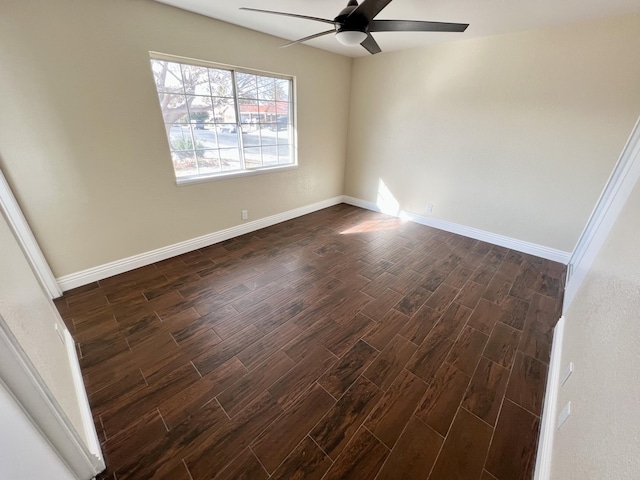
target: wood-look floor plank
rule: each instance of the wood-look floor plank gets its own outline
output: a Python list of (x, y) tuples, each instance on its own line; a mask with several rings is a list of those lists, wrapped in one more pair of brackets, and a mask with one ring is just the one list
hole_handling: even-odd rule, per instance
[[(154, 348), (157, 344), (155, 340), (145, 345), (144, 349), (136, 350), (133, 353), (139, 358), (138, 363), (142, 372), (148, 383), (152, 384), (196, 357), (214, 349), (221, 343), (221, 338), (211, 330), (207, 330), (192, 338), (176, 348), (174, 338), (167, 339), (167, 344), (161, 343), (162, 347), (154, 351)], [(164, 334), (157, 342), (164, 341)]]
[(256, 368), (219, 394), (217, 398), (220, 404), (231, 417), (235, 416), (240, 412), (264, 391), (277, 381), (284, 375), (292, 369), (295, 363), (282, 352), (277, 352), (260, 367)]
[(455, 300), (459, 304), (472, 309), (475, 308), (476, 304), (483, 294), (485, 290), (485, 286), (481, 284), (474, 282), (470, 280), (463, 286)]
[(325, 336), (323, 338), (321, 343), (332, 353), (338, 357), (342, 357), (354, 344), (370, 330), (374, 327), (375, 322), (365, 315), (361, 314), (356, 314), (349, 322), (337, 323), (334, 329)]
[(365, 423), (367, 428), (390, 449), (394, 446), (397, 440), (404, 429), (407, 422), (413, 413), (425, 392), (428, 385), (407, 370), (403, 370), (389, 389), (380, 400)]
[(214, 370), (252, 344), (256, 341), (263, 337), (263, 333), (252, 324), (235, 335), (220, 343), (213, 349), (206, 351), (191, 360), (200, 373), (204, 375)]
[(293, 367), (268, 389), (277, 402), (283, 409), (287, 409), (295, 400), (299, 396), (320, 376), (330, 368), (336, 361), (335, 357), (323, 347), (317, 347), (306, 357)]
[(409, 321), (409, 317), (395, 309), (391, 309), (379, 319), (377, 324), (372, 327), (363, 337), (366, 342), (381, 352), (395, 336), (405, 325)]
[(555, 301), (549, 297), (544, 296), (539, 294), (535, 294), (529, 308), (525, 325), (518, 349), (524, 353), (543, 362), (548, 363), (550, 358), (551, 344), (553, 337), (553, 326), (548, 323), (547, 318), (554, 316), (555, 312)]
[(271, 480), (320, 480), (331, 466), (332, 462), (322, 450), (307, 436), (303, 440), (293, 451), (290, 455), (271, 476)]
[(426, 303), (426, 305), (439, 312), (442, 313), (447, 309), (460, 290), (444, 283), (439, 286), (429, 298)]
[(491, 438), (492, 428), (488, 425), (464, 409), (460, 408), (432, 471), (430, 478), (435, 479), (467, 480), (479, 478), (481, 474)]
[(472, 310), (455, 302), (453, 302), (442, 315), (431, 332), (440, 335), (453, 341), (455, 341), (465, 325), (472, 312)]
[(509, 374), (509, 370), (488, 359), (483, 357), (480, 361), (462, 402), (462, 406), (483, 420), (490, 425), (494, 425), (497, 417), (507, 384)]
[(376, 479), (381, 480), (394, 480), (399, 479), (414, 480), (425, 479), (433, 466), (442, 446), (444, 439), (429, 427), (420, 422), (417, 417), (411, 418)]
[(195, 413), (204, 405), (210, 401), (218, 394), (239, 380), (248, 372), (239, 360), (234, 358), (173, 395), (167, 394), (158, 406), (159, 410), (168, 429), (172, 429), (191, 415)]
[(378, 351), (367, 343), (360, 340), (330, 369), (318, 380), (318, 383), (326, 390), (337, 399), (342, 396), (358, 377), (374, 360), (378, 354)]
[(400, 335), (409, 340), (416, 345), (421, 345), (422, 343), (432, 330), (442, 315), (442, 312), (425, 305), (423, 305), (399, 331)]
[(294, 323), (286, 323), (269, 334), (261, 338), (238, 353), (237, 358), (245, 365), (247, 369), (251, 370), (259, 365), (302, 332)]
[(311, 438), (319, 445), (326, 454), (335, 459), (341, 452), (381, 397), (382, 393), (379, 388), (364, 377), (360, 377), (345, 393), (335, 405), (318, 423), (310, 433)]
[(493, 361), (506, 368), (510, 369), (514, 360), (521, 334), (519, 331), (500, 322), (496, 322), (485, 348), (483, 355)]
[(425, 383), (430, 383), (439, 368), (446, 358), (454, 342), (446, 337), (434, 332), (428, 336), (407, 364), (407, 369), (422, 379)]
[(323, 388), (316, 384), (291, 405), (286, 412), (269, 426), (252, 445), (252, 450), (268, 472), (272, 474), (297, 445), (336, 402)]
[(106, 411), (101, 415), (103, 426), (108, 437), (114, 434), (144, 414), (158, 407), (162, 401), (184, 390), (201, 378), (191, 364), (187, 363), (158, 382), (143, 389), (132, 391), (129, 395), (120, 397), (118, 405)]
[(452, 366), (445, 363), (440, 367), (433, 380), (429, 385), (422, 399), (415, 412), (415, 416), (425, 424), (428, 425), (442, 436), (445, 437), (452, 423), (458, 408), (463, 398), (470, 381), (471, 377), (463, 372)]
[(365, 371), (363, 375), (370, 380), (380, 388), (386, 391), (403, 369), (409, 360), (413, 355), (417, 348), (414, 344), (400, 336), (396, 335), (369, 366)]
[(216, 480), (265, 480), (269, 478), (269, 476), (253, 453), (249, 448), (245, 448), (239, 456), (237, 457), (217, 475), (213, 478)]
[(495, 274), (488, 284), (481, 297), (494, 303), (501, 304), (506, 299), (513, 283), (501, 274)]
[(194, 480), (207, 479), (230, 463), (237, 455), (241, 451), (248, 446), (255, 437), (259, 434), (281, 414), (282, 410), (272, 396), (265, 392), (233, 419), (216, 430), (191, 449), (184, 459), (189, 470)]
[(467, 326), (463, 330), (453, 346), (447, 358), (447, 362), (464, 372), (469, 376), (473, 375), (481, 355), (484, 349), (489, 337), (481, 332), (471, 327)]
[(536, 449), (536, 442), (540, 424), (540, 418), (505, 399), (486, 462), (486, 469), (498, 479), (532, 478), (535, 463)]
[(541, 415), (548, 368), (546, 364), (538, 360), (518, 352), (516, 356), (505, 397), (511, 400), (515, 403), (538, 416)]
[(387, 287), (382, 293), (382, 294), (374, 299), (363, 308), (362, 313), (375, 321), (380, 321), (389, 311), (393, 306), (400, 302), (403, 297), (401, 294)]
[[(97, 431), (109, 466), (99, 479), (262, 478), (323, 478), (426, 478), (433, 465), (432, 480), (447, 478), (504, 480), (529, 476), (544, 390), (553, 328), (561, 312), (565, 266), (458, 235), (346, 205), (338, 205), (70, 291), (55, 303), (74, 337)], [(487, 451), (493, 428), (497, 424), (489, 458)]]
[(469, 319), (467, 325), (472, 327), (481, 332), (487, 335), (490, 335), (496, 322), (502, 317), (502, 311), (500, 306), (485, 299), (480, 299)]
[(374, 479), (377, 473), (389, 454), (389, 450), (373, 435), (366, 428), (361, 428), (343, 452), (338, 458), (323, 478), (323, 480), (357, 480)]

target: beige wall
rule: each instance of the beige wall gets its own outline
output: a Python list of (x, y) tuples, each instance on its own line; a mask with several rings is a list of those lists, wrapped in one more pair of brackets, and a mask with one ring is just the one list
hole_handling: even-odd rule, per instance
[(640, 462), (638, 433), (640, 429), (640, 361), (640, 256), (637, 249), (640, 244), (640, 183), (638, 183), (623, 209), (576, 296), (565, 315), (566, 319), (561, 369), (573, 360), (576, 370), (559, 392), (558, 409), (562, 408), (568, 401), (572, 401), (572, 413), (564, 425), (556, 433), (552, 461), (552, 478), (558, 480), (609, 479), (640, 479)]
[(5, 219), (0, 212), (0, 314), (13, 334), (79, 434), (84, 439), (85, 431), (82, 424), (79, 404), (74, 385), (66, 349), (55, 332), (56, 323), (65, 328), (53, 304), (40, 286)]
[[(282, 40), (146, 0), (126, 1), (106, 0), (3, 0), (0, 19), (0, 89), (3, 93), (0, 114), (0, 163), (55, 275), (61, 276), (237, 225), (243, 208), (253, 220), (340, 195), (343, 190), (351, 67), (351, 59), (305, 46), (279, 50)], [(162, 121), (149, 64), (149, 50), (297, 76), (299, 168), (295, 170), (176, 188)]]
[(345, 194), (375, 202), (381, 179), (405, 211), (426, 215), (426, 204), (433, 203), (436, 218), (565, 251), (572, 250), (640, 112), (640, 62), (636, 61), (640, 46), (640, 16), (629, 16), (561, 28), (492, 37), (358, 59), (354, 60)]

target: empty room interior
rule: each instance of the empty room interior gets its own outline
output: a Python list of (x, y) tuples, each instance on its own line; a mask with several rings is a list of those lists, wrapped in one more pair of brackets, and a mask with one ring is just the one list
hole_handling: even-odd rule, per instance
[(236, 479), (452, 479), (475, 480), (640, 478), (639, 408), (640, 343), (640, 4), (635, 0), (494, 3), (399, 0), (327, 1), (83, 0), (2, 0), (0, 7), (0, 206), (0, 478), (11, 480)]

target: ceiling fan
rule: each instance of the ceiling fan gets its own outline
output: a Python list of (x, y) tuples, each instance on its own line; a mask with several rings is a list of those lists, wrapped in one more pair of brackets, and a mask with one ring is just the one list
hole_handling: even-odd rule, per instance
[(305, 19), (334, 25), (332, 29), (296, 40), (282, 46), (286, 47), (333, 33), (341, 44), (351, 46), (360, 44), (372, 54), (380, 53), (381, 49), (371, 34), (375, 32), (464, 32), (469, 24), (406, 20), (377, 20), (373, 19), (393, 0), (365, 0), (360, 4), (355, 0), (349, 0), (347, 6), (332, 20), (303, 15), (244, 7), (239, 8), (244, 10)]

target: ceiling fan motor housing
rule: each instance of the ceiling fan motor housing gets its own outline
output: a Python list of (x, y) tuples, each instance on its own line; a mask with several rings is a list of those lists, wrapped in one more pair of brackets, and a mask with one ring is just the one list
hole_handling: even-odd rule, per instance
[(350, 0), (347, 6), (334, 18), (335, 26), (337, 32), (348, 31), (357, 31), (366, 33), (369, 22), (366, 17), (360, 14), (351, 15), (352, 13), (358, 6), (358, 2), (355, 0)]

